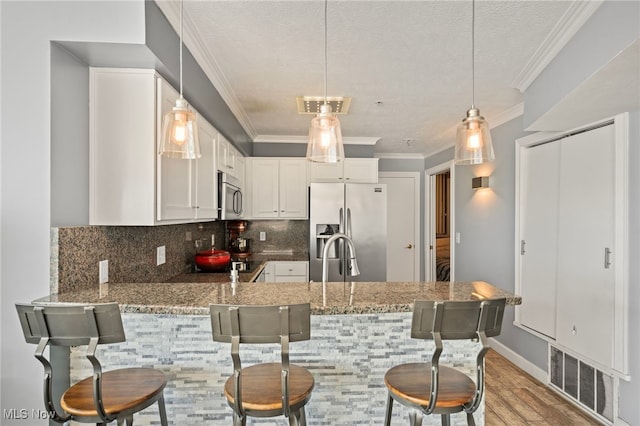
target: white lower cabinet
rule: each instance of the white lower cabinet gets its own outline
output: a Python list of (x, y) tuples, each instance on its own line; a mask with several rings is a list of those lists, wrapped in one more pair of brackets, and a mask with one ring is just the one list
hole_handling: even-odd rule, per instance
[(179, 94), (153, 70), (134, 69), (90, 68), (90, 225), (153, 225), (215, 219), (217, 215), (217, 186), (215, 168), (214, 142), (217, 137), (217, 131), (199, 115), (198, 120), (202, 157), (197, 160), (184, 160), (158, 156), (162, 122), (164, 115), (172, 109)]
[(625, 164), (625, 146), (616, 135), (617, 124), (613, 123), (547, 142), (519, 148), (518, 213), (517, 225), (519, 242), (516, 262), (518, 282), (515, 289), (523, 298), (522, 306), (517, 307), (516, 323), (536, 333), (550, 342), (602, 367), (625, 374), (628, 369), (625, 331), (627, 327), (627, 303), (624, 298), (628, 284), (624, 279), (625, 259)]
[(269, 261), (265, 267), (264, 274), (264, 282), (308, 282), (308, 261)]

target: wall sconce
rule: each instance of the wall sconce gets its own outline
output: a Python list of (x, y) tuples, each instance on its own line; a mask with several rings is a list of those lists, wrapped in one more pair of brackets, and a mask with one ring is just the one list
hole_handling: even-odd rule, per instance
[(476, 190), (484, 188), (488, 188), (490, 187), (489, 182), (489, 176), (479, 176), (481, 177), (476, 177), (472, 178), (472, 190)]

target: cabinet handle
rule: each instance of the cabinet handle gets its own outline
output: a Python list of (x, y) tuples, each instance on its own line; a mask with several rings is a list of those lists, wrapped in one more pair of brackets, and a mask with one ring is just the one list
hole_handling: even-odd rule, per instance
[(525, 254), (525, 248), (526, 242), (525, 240), (521, 240), (521, 245), (520, 254), (523, 255)]
[(609, 248), (605, 248), (604, 265), (605, 269), (609, 269), (611, 265), (611, 256), (612, 252)]
[(409, 244), (405, 247), (408, 249), (412, 249), (413, 247), (413, 245), (411, 244)]

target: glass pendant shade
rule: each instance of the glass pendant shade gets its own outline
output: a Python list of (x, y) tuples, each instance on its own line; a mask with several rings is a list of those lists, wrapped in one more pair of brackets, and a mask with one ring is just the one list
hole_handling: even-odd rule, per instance
[(467, 111), (467, 115), (458, 126), (457, 131), (455, 150), (455, 164), (462, 165), (471, 165), (480, 164), (494, 160), (495, 158), (488, 122), (480, 114), (477, 108), (473, 107)]
[(167, 157), (185, 159), (196, 159), (201, 157), (199, 146), (198, 132), (195, 114), (188, 109), (186, 102), (183, 98), (179, 98), (176, 102), (176, 106), (168, 113), (164, 116), (163, 120), (162, 137), (161, 141), (160, 154)]
[(340, 122), (337, 117), (332, 114), (331, 107), (327, 103), (320, 106), (320, 113), (312, 119), (309, 132), (309, 139), (306, 157), (309, 161), (324, 163), (336, 163), (344, 160), (344, 148), (342, 138)]

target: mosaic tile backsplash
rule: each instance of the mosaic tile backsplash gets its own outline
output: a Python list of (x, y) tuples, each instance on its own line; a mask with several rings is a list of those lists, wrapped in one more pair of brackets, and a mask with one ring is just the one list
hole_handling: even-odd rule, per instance
[[(98, 285), (99, 279), (98, 263), (103, 260), (108, 260), (109, 283), (162, 282), (191, 269), (194, 255), (197, 251), (211, 248), (211, 236), (214, 235), (216, 248), (225, 248), (227, 233), (224, 221), (147, 227), (119, 227), (97, 226), (52, 228), (51, 233), (51, 293), (64, 293)], [(247, 230), (242, 236), (251, 239), (251, 249), (253, 253), (268, 251), (289, 250), (295, 253), (308, 252), (308, 221), (249, 221)], [(166, 263), (156, 267), (156, 249), (160, 246), (166, 246)], [(266, 232), (266, 241), (259, 241), (260, 231)], [(188, 233), (191, 239), (187, 240)]]

